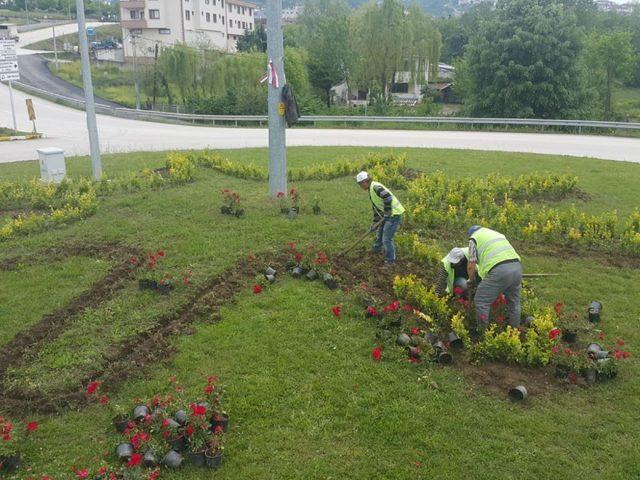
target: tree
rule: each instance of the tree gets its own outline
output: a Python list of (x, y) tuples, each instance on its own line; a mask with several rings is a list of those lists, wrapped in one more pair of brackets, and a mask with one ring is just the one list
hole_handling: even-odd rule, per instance
[(601, 34), (594, 33), (589, 38), (587, 50), (587, 56), (589, 64), (592, 68), (592, 74), (596, 79), (600, 79), (599, 85), (604, 109), (605, 118), (609, 119), (613, 117), (612, 104), (612, 92), (615, 81), (621, 81), (629, 79), (633, 76), (635, 64), (637, 60), (632, 44), (632, 32), (617, 30), (613, 32)]
[(262, 24), (258, 24), (254, 31), (245, 30), (244, 36), (241, 37), (236, 43), (236, 47), (239, 52), (253, 51), (266, 52), (267, 38), (265, 29)]
[(589, 106), (586, 76), (579, 59), (582, 48), (583, 34), (572, 11), (558, 2), (551, 0), (499, 0), (495, 14), (480, 24), (477, 33), (468, 44), (462, 61), (457, 66), (456, 79), (465, 98), (465, 108), (469, 114), (479, 116), (539, 118), (577, 117)]
[(309, 72), (312, 85), (321, 91), (327, 105), (330, 106), (330, 92), (332, 87), (348, 79), (351, 65), (351, 55), (349, 41), (349, 27), (350, 9), (344, 0), (309, 0), (305, 5), (300, 19), (305, 33), (300, 40), (305, 48), (309, 53)]

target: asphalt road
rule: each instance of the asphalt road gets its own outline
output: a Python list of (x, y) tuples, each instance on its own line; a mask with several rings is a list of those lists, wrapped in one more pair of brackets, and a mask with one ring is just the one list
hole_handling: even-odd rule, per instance
[[(53, 37), (53, 29), (50, 27), (26, 32), (19, 33), (18, 51), (18, 55), (28, 55), (41, 52), (24, 48), (28, 45)], [(78, 27), (77, 23), (69, 23), (71, 24), (57, 25), (56, 28), (56, 36), (60, 36), (78, 32)], [(110, 23), (92, 22), (88, 22), (87, 27), (96, 27), (109, 24)]]
[[(84, 101), (84, 90), (59, 78), (50, 71), (47, 65), (47, 60), (40, 55), (22, 55), (18, 56), (20, 72), (20, 81), (24, 83), (43, 90), (78, 100)], [(122, 107), (122, 105), (94, 96), (96, 104), (100, 104), (112, 107)]]
[[(446, 131), (315, 129), (289, 129), (287, 133), (287, 146), (342, 146), (403, 147), (462, 149), (568, 155), (640, 163), (640, 139), (634, 138), (576, 135)], [(99, 135), (102, 153), (200, 148), (230, 148), (263, 147), (268, 146), (268, 132), (266, 128), (232, 128), (187, 126), (137, 121), (102, 115), (98, 115)], [(89, 154), (86, 113), (34, 97), (38, 129), (47, 136), (41, 140), (0, 143), (0, 163), (37, 159), (36, 148), (57, 147), (64, 149), (67, 156)], [(25, 106), (26, 94), (14, 90), (19, 130), (31, 130)], [(8, 87), (0, 84), (0, 125), (11, 125)]]

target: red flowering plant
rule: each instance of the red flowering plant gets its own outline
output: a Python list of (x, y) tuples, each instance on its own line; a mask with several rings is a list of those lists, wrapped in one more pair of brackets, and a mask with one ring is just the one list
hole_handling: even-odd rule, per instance
[(317, 251), (315, 257), (313, 261), (312, 268), (321, 276), (327, 273), (331, 273), (332, 269), (328, 255), (322, 251)]
[(552, 362), (557, 365), (559, 369), (563, 371), (567, 374), (571, 372), (578, 374), (582, 372), (586, 369), (594, 366), (594, 362), (583, 348), (575, 349), (566, 346), (554, 345), (552, 352)]
[(300, 195), (297, 189), (295, 188), (291, 188), (289, 192), (289, 199), (290, 197), (292, 207), (291, 208), (297, 212), (299, 212), (299, 209)]
[(276, 197), (278, 200), (281, 213), (288, 213), (289, 209), (288, 205), (288, 201), (285, 192), (281, 191), (277, 192)]
[(198, 453), (206, 451), (211, 435), (211, 425), (209, 419), (209, 412), (208, 403), (204, 402), (190, 404), (188, 422), (184, 429), (184, 433), (189, 442), (189, 448), (191, 452)]
[(8, 458), (21, 453), (21, 449), (24, 448), (25, 444), (35, 431), (39, 430), (39, 424), (33, 421), (22, 424), (16, 424), (9, 419), (0, 416), (0, 465), (2, 465)]
[(240, 206), (241, 200), (239, 194), (229, 189), (226, 188), (221, 190), (221, 193), (223, 204), (221, 208), (221, 213), (231, 215), (240, 216), (239, 212), (244, 211)]

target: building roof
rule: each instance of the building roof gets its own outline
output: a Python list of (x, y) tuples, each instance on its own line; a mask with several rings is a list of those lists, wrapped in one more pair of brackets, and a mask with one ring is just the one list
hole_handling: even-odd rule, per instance
[(247, 7), (255, 9), (259, 6), (258, 5), (253, 3), (247, 2), (243, 0), (227, 0), (227, 3), (229, 3)]

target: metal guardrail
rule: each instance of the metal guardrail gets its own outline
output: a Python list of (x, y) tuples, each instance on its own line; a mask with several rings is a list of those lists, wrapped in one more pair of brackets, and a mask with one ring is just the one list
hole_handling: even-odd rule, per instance
[[(431, 124), (484, 125), (554, 127), (570, 127), (614, 130), (620, 129), (627, 130), (640, 130), (640, 122), (616, 122), (585, 120), (560, 120), (538, 119), (508, 118), (475, 118), (453, 117), (424, 117), (406, 116), (400, 117), (378, 116), (350, 116), (346, 115), (334, 116), (317, 115), (300, 117), (299, 121), (307, 123), (394, 123)], [(178, 113), (147, 110), (139, 110), (121, 107), (113, 107), (97, 104), (95, 109), (98, 113), (139, 120), (156, 120), (189, 123), (203, 122), (201, 123), (231, 122), (258, 123), (267, 122), (268, 115), (211, 115)], [(26, 92), (63, 104), (79, 109), (84, 109), (84, 101), (74, 99), (45, 91), (20, 82), (14, 82), (13, 85)]]

